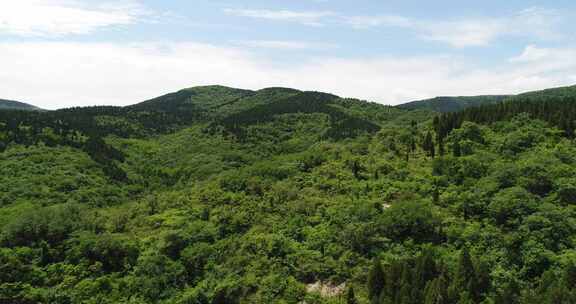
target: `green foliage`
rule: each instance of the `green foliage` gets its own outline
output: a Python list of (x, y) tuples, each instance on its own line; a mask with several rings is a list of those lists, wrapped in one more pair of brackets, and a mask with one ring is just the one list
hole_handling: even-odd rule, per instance
[(495, 104), (504, 100), (510, 96), (504, 95), (489, 95), (485, 96), (470, 96), (448, 97), (441, 97), (411, 102), (399, 105), (398, 108), (411, 110), (422, 109), (443, 113), (448, 112), (455, 112), (463, 110), (467, 108), (472, 107), (489, 104)]
[(442, 240), (441, 224), (441, 220), (438, 215), (434, 212), (432, 205), (427, 203), (409, 200), (404, 202), (395, 204), (389, 208), (383, 213), (380, 225), (385, 235), (395, 240), (400, 241), (411, 239), (420, 242), (438, 242)]
[[(0, 112), (0, 303), (352, 303), (574, 303), (576, 250), (576, 145), (558, 122), (558, 112), (547, 97), (545, 108), (557, 114), (548, 116), (510, 101), (494, 115), (490, 107), (434, 118), (432, 112), (400, 109), (321, 93), (278, 88), (250, 91), (215, 86), (187, 89), (130, 107), (94, 107), (45, 112)], [(515, 114), (526, 109), (532, 116)], [(569, 113), (562, 100), (558, 106)]]

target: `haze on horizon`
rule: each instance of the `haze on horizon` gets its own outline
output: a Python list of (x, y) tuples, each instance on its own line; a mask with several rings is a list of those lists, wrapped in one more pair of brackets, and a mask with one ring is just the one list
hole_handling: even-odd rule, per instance
[(20, 0), (0, 2), (0, 98), (24, 101), (46, 109), (92, 105), (127, 105), (187, 87), (216, 84), (249, 89), (277, 86), (329, 92), (345, 97), (356, 97), (387, 104), (393, 104), (442, 95), (508, 94), (576, 83), (576, 47), (574, 35), (576, 2), (564, 0), (542, 1), (484, 1), (480, 4), (445, 0), (426, 3), (414, 0), (375, 1), (315, 0), (276, 1), (248, 0), (231, 2), (218, 0), (170, 1), (142, 0), (108, 1), (82, 0)]

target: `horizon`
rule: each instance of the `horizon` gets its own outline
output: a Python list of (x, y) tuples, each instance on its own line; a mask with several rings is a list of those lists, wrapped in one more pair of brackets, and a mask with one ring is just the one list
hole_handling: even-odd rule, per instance
[[(73, 105), (59, 108), (49, 109), (40, 107), (32, 103), (26, 101), (6, 99), (0, 98), (0, 101), (4, 101), (21, 103), (35, 107), (40, 110), (53, 111), (71, 108), (99, 106), (112, 106), (125, 107), (139, 104), (166, 95), (180, 91), (207, 87), (222, 87), (237, 90), (246, 90), (255, 92), (263, 90), (276, 88), (281, 89), (291, 89), (303, 92), (312, 92), (314, 91), (302, 90), (297, 88), (281, 87), (266, 87), (258, 89), (246, 89), (216, 84), (205, 85), (183, 88), (179, 90), (170, 92), (166, 92), (157, 96), (150, 97), (145, 99), (129, 103), (124, 105), (104, 104), (82, 105)], [(387, 104), (372, 100), (362, 99), (351, 96), (342, 96), (336, 95), (337, 97), (347, 99), (357, 99), (364, 102), (376, 103), (389, 106), (399, 106), (414, 102), (429, 101), (438, 98), (451, 98), (474, 97), (506, 96), (507, 97), (514, 96), (519, 94), (528, 93), (528, 92), (521, 92), (516, 94), (482, 95), (441, 95), (423, 99), (412, 100), (408, 100), (394, 104)], [(568, 86), (552, 87), (540, 89), (542, 90), (555, 89), (559, 88), (576, 86), (576, 85), (570, 85)], [(316, 91), (317, 92), (335, 95), (330, 92)]]
[(134, 0), (112, 1), (78, 0), (24, 0), (0, 4), (0, 78), (3, 84), (0, 98), (28, 103), (47, 110), (79, 106), (104, 105), (125, 106), (185, 88), (213, 84), (255, 90), (271, 87), (287, 87), (305, 91), (319, 91), (391, 105), (443, 96), (507, 95), (576, 84), (576, 37), (570, 30), (575, 23), (576, 3), (563, 0), (543, 2), (525, 1), (462, 3), (450, 0), (428, 3), (413, 1), (390, 1), (386, 3), (365, 0), (352, 4), (342, 0), (299, 0), (290, 2), (247, 0), (237, 5), (222, 1), (177, 1)]

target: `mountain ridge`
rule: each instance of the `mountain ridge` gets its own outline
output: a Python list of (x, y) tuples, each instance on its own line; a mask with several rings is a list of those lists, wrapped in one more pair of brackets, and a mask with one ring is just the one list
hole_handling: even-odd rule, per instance
[(26, 110), (41, 111), (44, 110), (40, 108), (30, 104), (18, 101), (5, 99), (0, 99), (0, 110)]
[(443, 113), (460, 111), (467, 108), (487, 104), (492, 104), (500, 102), (514, 95), (479, 95), (477, 96), (440, 96), (428, 99), (414, 101), (401, 104), (395, 107), (411, 110), (418, 109), (425, 109)]

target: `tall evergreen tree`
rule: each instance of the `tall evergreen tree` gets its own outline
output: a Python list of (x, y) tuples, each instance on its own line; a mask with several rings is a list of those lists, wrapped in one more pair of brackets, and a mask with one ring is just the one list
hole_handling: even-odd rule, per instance
[(423, 304), (445, 304), (449, 303), (448, 292), (448, 287), (446, 277), (442, 275), (437, 278), (428, 282), (424, 290), (424, 299)]
[(566, 287), (572, 290), (576, 289), (576, 264), (572, 263), (570, 263), (566, 268), (564, 272), (563, 280)]
[(462, 292), (476, 290), (476, 275), (474, 266), (468, 249), (464, 248), (461, 252), (459, 260), (457, 269), (451, 284), (449, 292), (450, 298), (455, 301), (459, 299)]
[(369, 298), (373, 301), (377, 301), (385, 285), (385, 277), (382, 266), (380, 260), (376, 258), (372, 267), (368, 275), (368, 292)]
[(434, 258), (434, 254), (431, 249), (425, 249), (422, 253), (416, 260), (415, 277), (414, 279), (417, 285), (417, 289), (424, 289), (427, 283), (432, 280), (438, 275), (437, 271), (437, 266)]
[(357, 301), (353, 287), (349, 287), (347, 291), (346, 298), (346, 304), (355, 304), (359, 303)]
[(456, 157), (460, 157), (461, 155), (461, 148), (459, 140), (455, 140), (452, 147), (453, 149), (453, 155)]
[(423, 141), (422, 146), (423, 150), (427, 153), (427, 155), (433, 158), (435, 157), (435, 146), (432, 135), (430, 131), (428, 131)]

